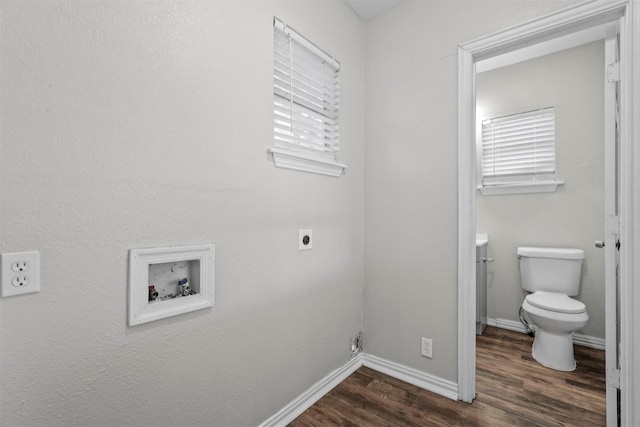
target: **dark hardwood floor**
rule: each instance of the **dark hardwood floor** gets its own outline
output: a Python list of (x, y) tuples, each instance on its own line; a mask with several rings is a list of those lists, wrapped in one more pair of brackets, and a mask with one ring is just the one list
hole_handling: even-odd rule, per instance
[(559, 372), (539, 365), (531, 356), (532, 338), (520, 333), (489, 327), (477, 339), (476, 373), (476, 399), (470, 404), (448, 399), (364, 367), (359, 369), (291, 423), (291, 427), (340, 425), (351, 426), (547, 426), (605, 426), (605, 378), (604, 351), (574, 345), (578, 368), (573, 372)]

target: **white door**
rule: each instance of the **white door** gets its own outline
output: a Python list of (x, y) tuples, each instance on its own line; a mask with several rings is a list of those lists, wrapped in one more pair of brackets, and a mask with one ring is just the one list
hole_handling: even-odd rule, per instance
[(608, 29), (605, 41), (605, 64), (606, 68), (605, 97), (605, 120), (604, 124), (605, 136), (604, 170), (605, 174), (605, 237), (604, 241), (605, 261), (605, 311), (606, 327), (605, 331), (606, 349), (606, 398), (607, 426), (612, 427), (620, 425), (619, 389), (620, 385), (619, 347), (620, 337), (619, 306), (619, 285), (618, 274), (620, 241), (619, 210), (618, 198), (619, 190), (619, 134), (618, 130), (619, 116), (619, 71), (618, 24)]

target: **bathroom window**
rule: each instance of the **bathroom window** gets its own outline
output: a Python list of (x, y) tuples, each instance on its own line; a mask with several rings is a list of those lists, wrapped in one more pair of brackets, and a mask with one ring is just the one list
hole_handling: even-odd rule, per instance
[(553, 192), (560, 183), (556, 179), (555, 138), (555, 114), (553, 106), (536, 110), (482, 121), (481, 154), (481, 169), (482, 181), (480, 189), (483, 194), (497, 194), (543, 192)]
[(333, 176), (340, 176), (346, 167), (338, 162), (339, 141), (339, 74), (340, 66), (339, 62), (279, 19), (274, 18), (274, 67), (273, 71), (274, 97), (274, 143), (270, 151), (277, 167), (299, 170)]

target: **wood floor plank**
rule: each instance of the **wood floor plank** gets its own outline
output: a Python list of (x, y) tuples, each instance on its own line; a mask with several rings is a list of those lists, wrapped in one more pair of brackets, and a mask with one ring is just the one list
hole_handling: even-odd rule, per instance
[(461, 424), (465, 426), (473, 426), (512, 427), (518, 425), (523, 419), (511, 414), (480, 402), (475, 402), (462, 413)]
[[(381, 393), (374, 387), (370, 386), (379, 380), (372, 381), (365, 389), (356, 388), (346, 380), (328, 394), (345, 402), (351, 403), (352, 407), (365, 409), (379, 417), (384, 419), (391, 423), (404, 426), (420, 427), (424, 425), (420, 422), (424, 417), (420, 411), (414, 409), (395, 398), (400, 392), (395, 390), (391, 393)], [(389, 384), (390, 389), (395, 387)]]
[(476, 398), (472, 404), (452, 400), (419, 388), (365, 367), (359, 369), (289, 425), (296, 427), (309, 427), (339, 425), (344, 426), (386, 426), (393, 427), (426, 426), (531, 427), (574, 426), (589, 427), (604, 426), (606, 422), (604, 351), (576, 346), (575, 353), (578, 366), (574, 372), (555, 371), (538, 364), (531, 356), (532, 338), (524, 334), (487, 326), (483, 335), (477, 337), (476, 374)]

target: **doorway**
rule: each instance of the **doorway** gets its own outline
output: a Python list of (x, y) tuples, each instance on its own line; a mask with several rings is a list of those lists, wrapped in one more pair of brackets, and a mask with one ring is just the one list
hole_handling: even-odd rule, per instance
[[(605, 47), (603, 30), (600, 39), (594, 41), (585, 37), (584, 44), (526, 59), (496, 68), (482, 67), (482, 61), (476, 66), (476, 138), (478, 158), (478, 185), (485, 184), (476, 194), (476, 233), (488, 236), (487, 289), (486, 293), (488, 325), (523, 332), (527, 332), (519, 317), (519, 309), (526, 294), (521, 287), (516, 249), (523, 246), (579, 248), (586, 254), (582, 264), (582, 278), (577, 299), (586, 305), (589, 321), (577, 336), (582, 344), (604, 350), (605, 323), (604, 278), (604, 251), (594, 246), (594, 241), (604, 239), (604, 115)], [(513, 138), (513, 142), (493, 156), (482, 156), (482, 128), (486, 139), (492, 137), (496, 122), (513, 119), (514, 115), (525, 115), (515, 138), (511, 124), (499, 137), (500, 142)], [(491, 183), (496, 170), (508, 174), (499, 185)], [(506, 158), (492, 169), (485, 166), (499, 154)], [(554, 171), (554, 180), (539, 172), (544, 166)], [(532, 124), (544, 119), (538, 126), (542, 132), (529, 135)], [(479, 300), (484, 297), (482, 291), (477, 288)], [(535, 156), (531, 154), (534, 149), (539, 150)], [(536, 166), (524, 163), (523, 158)]]
[[(459, 399), (468, 402), (473, 400), (475, 392), (475, 224), (476, 217), (475, 202), (475, 152), (474, 148), (475, 98), (475, 68), (478, 61), (494, 57), (542, 42), (554, 43), (559, 37), (589, 30), (605, 23), (622, 23), (620, 37), (623, 47), (621, 54), (623, 60), (631, 51), (629, 42), (632, 32), (631, 26), (625, 16), (628, 6), (627, 2), (600, 1), (568, 9), (543, 19), (463, 44), (459, 48), (459, 258), (459, 286), (458, 377)], [(620, 210), (619, 223), (632, 224), (631, 193), (629, 189), (632, 185), (630, 163), (620, 166), (620, 188), (618, 193)], [(614, 377), (608, 382), (607, 403), (608, 425), (618, 425), (618, 396), (615, 379), (617, 367), (615, 362), (607, 358), (607, 377)], [(619, 293), (630, 296), (630, 279), (633, 273), (631, 248), (620, 251), (620, 268), (625, 274), (620, 275)], [(632, 344), (625, 345), (625, 339), (633, 337), (628, 331), (626, 309), (624, 305), (620, 307), (620, 346), (624, 361), (632, 360)], [(630, 82), (621, 84), (622, 100), (621, 107), (622, 129), (628, 126), (633, 99), (630, 95)], [(619, 395), (622, 400), (621, 410), (623, 423), (633, 418), (633, 406), (625, 403), (625, 390)], [(631, 140), (622, 132), (619, 151), (624, 154), (630, 150)], [(607, 313), (618, 313), (615, 302), (607, 292)], [(631, 247), (631, 232), (622, 227), (614, 232), (621, 233), (621, 241), (627, 240)], [(607, 332), (607, 348), (618, 348), (617, 337)], [(622, 74), (631, 78), (630, 64), (622, 62)], [(607, 330), (617, 321), (608, 314), (607, 321)], [(626, 375), (632, 375), (632, 366), (621, 366)], [(607, 226), (607, 233), (611, 233), (615, 226)], [(615, 245), (606, 249), (614, 254)], [(609, 394), (609, 388), (616, 391)]]

